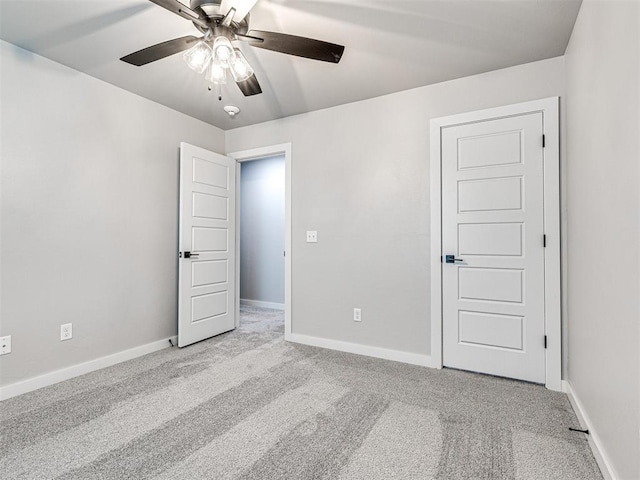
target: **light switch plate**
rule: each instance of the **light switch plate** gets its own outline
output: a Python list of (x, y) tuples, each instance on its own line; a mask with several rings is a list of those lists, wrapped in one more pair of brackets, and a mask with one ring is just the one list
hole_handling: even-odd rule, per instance
[(316, 243), (318, 242), (317, 235), (317, 231), (307, 231), (306, 234), (306, 242), (309, 243)]

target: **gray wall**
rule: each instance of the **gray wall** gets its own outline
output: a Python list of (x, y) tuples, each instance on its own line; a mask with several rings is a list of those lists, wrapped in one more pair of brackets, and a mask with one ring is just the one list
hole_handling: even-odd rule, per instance
[(638, 71), (640, 60), (640, 3), (584, 0), (566, 54), (567, 84), (567, 121), (568, 277), (569, 349), (568, 380), (591, 422), (619, 479), (640, 479), (640, 355), (640, 194), (640, 119), (640, 76)]
[(280, 304), (284, 304), (284, 258), (283, 254), (285, 246), (285, 164), (284, 155), (241, 163), (240, 238), (240, 298)]
[[(0, 54), (2, 74), (0, 131), (1, 139), (1, 335), (12, 335), (13, 353), (0, 357), (1, 381), (4, 385), (175, 335), (176, 327), (178, 178), (178, 142), (185, 141), (219, 152), (224, 152), (224, 131), (1, 41)], [(73, 322), (73, 340), (60, 342), (60, 323)]]
[[(435, 117), (564, 94), (564, 59), (557, 58), (430, 86), (248, 127), (227, 131), (226, 140), (228, 152), (288, 142), (292, 142), (292, 328), (294, 333), (421, 354), (430, 354), (429, 285), (429, 120)], [(318, 230), (319, 244), (305, 244), (305, 230)], [(362, 323), (352, 322), (352, 307), (362, 307)]]

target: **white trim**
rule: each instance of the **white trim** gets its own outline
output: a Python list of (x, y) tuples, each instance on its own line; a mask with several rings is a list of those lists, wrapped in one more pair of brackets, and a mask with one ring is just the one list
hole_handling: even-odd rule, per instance
[(366, 356), (410, 364), (426, 367), (431, 367), (431, 358), (427, 355), (394, 350), (335, 340), (299, 334), (291, 334), (288, 340), (292, 342), (307, 345)]
[(0, 400), (4, 400), (45, 387), (82, 375), (158, 351), (170, 347), (169, 340), (177, 346), (177, 335), (169, 338), (143, 345), (92, 360), (54, 371), (35, 377), (1, 387), (0, 388)]
[(441, 139), (441, 131), (442, 125), (434, 118), (430, 123), (430, 207), (431, 213), (430, 217), (431, 247), (430, 267), (431, 289), (431, 353), (432, 367), (440, 369), (443, 367), (442, 354), (442, 233), (441, 163), (440, 159)]
[(278, 303), (262, 301), (257, 300), (245, 299), (240, 299), (240, 304), (249, 306), (253, 307), (273, 309), (281, 310), (285, 310), (285, 303)]
[(543, 131), (546, 141), (544, 152), (544, 227), (548, 245), (545, 249), (545, 331), (549, 345), (545, 352), (546, 388), (558, 391), (562, 390), (561, 375), (561, 337), (560, 240), (559, 143), (559, 96), (544, 99), (439, 118), (431, 119), (430, 130), (431, 147), (430, 151), (431, 227), (431, 367), (442, 368), (442, 275), (441, 250), (442, 246), (441, 233), (442, 225), (441, 202), (441, 129), (446, 126), (456, 125), (535, 112), (543, 112)]
[(292, 276), (292, 254), (291, 250), (292, 236), (291, 189), (292, 148), (290, 143), (281, 144), (228, 153), (226, 155), (238, 161), (236, 179), (237, 183), (236, 194), (237, 201), (236, 206), (236, 250), (237, 254), (236, 269), (236, 326), (239, 325), (240, 283), (240, 235), (239, 231), (240, 225), (239, 213), (240, 209), (240, 163), (276, 155), (284, 155), (285, 159), (285, 302), (284, 306), (285, 314), (285, 340), (289, 340), (292, 333), (291, 296)]
[(582, 428), (590, 431), (586, 436), (591, 450), (605, 480), (617, 480), (619, 477), (615, 472), (610, 460), (606, 454), (599, 436), (595, 430), (583, 406), (568, 381), (562, 381), (562, 386), (563, 390), (566, 394)]
[(562, 338), (561, 323), (562, 319), (561, 288), (561, 237), (560, 214), (560, 146), (559, 97), (554, 97), (544, 101), (543, 114), (543, 131), (545, 135), (544, 162), (544, 231), (546, 236), (545, 261), (545, 332), (547, 336), (546, 363), (546, 387), (551, 390), (562, 391)]

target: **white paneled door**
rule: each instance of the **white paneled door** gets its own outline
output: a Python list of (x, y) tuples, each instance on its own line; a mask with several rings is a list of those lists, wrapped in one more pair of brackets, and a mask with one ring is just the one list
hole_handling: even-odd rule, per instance
[(180, 149), (180, 223), (178, 345), (182, 347), (235, 328), (235, 207), (236, 163), (233, 159), (181, 142)]
[(446, 127), (441, 130), (442, 177), (442, 261), (443, 365), (450, 367), (541, 383), (545, 382), (544, 190), (543, 112), (537, 112)]

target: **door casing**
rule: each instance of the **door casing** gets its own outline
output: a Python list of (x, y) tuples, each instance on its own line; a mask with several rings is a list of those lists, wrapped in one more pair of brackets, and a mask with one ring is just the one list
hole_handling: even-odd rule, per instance
[(561, 370), (561, 339), (560, 236), (560, 163), (559, 96), (544, 99), (443, 117), (432, 119), (430, 123), (430, 149), (431, 259), (431, 360), (433, 368), (442, 368), (443, 362), (442, 324), (443, 320), (442, 295), (442, 225), (441, 130), (445, 127), (536, 112), (543, 112), (543, 132), (545, 141), (544, 154), (544, 232), (546, 236), (546, 245), (544, 256), (545, 335), (547, 336), (547, 347), (545, 353), (545, 385), (548, 389), (562, 391)]
[(239, 327), (240, 315), (239, 311), (240, 299), (240, 186), (240, 163), (244, 162), (277, 155), (283, 155), (285, 159), (285, 293), (285, 340), (290, 340), (292, 329), (291, 302), (291, 241), (292, 237), (291, 222), (291, 142), (275, 145), (228, 153), (226, 155), (236, 160), (236, 254), (236, 290), (235, 294), (236, 316), (236, 327)]

